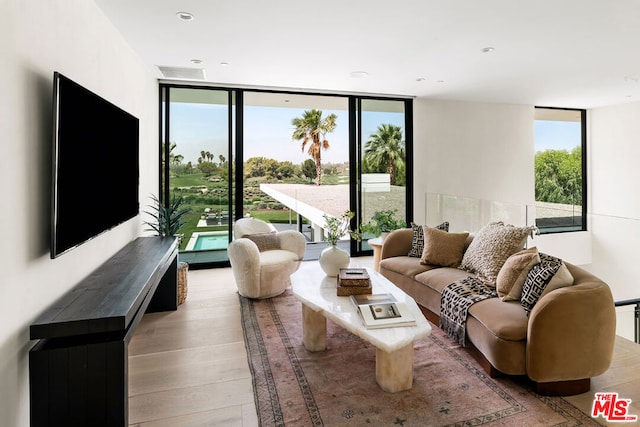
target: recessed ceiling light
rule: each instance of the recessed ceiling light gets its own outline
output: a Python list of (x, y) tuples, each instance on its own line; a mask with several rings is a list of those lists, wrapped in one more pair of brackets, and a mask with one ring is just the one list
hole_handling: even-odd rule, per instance
[(196, 65), (204, 63), (203, 62), (203, 61), (199, 59), (192, 59), (189, 61), (193, 64), (197, 64)]
[(177, 12), (176, 15), (178, 18), (184, 21), (190, 21), (194, 19), (194, 15), (188, 12)]
[(422, 82), (426, 80), (426, 78), (422, 77), (418, 77), (420, 78), (416, 78), (417, 83), (418, 82)]
[(444, 80), (438, 80), (435, 82), (441, 84), (445, 82)]
[(481, 49), (481, 52), (484, 53), (489, 53), (494, 51), (496, 49), (493, 47), (485, 47)]
[(363, 71), (354, 71), (350, 73), (350, 77), (355, 78), (364, 78), (368, 77), (369, 74), (367, 72)]
[(225, 67), (229, 65), (229, 63), (227, 62), (220, 62), (220, 64), (218, 65)]

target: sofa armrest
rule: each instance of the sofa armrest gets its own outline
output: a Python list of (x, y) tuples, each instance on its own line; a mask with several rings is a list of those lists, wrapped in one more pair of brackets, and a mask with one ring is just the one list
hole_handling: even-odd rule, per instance
[(411, 228), (404, 228), (402, 229), (394, 230), (386, 237), (383, 243), (381, 253), (381, 260), (392, 257), (399, 256), (406, 256), (409, 252), (411, 250), (413, 237), (413, 232)]
[(568, 265), (575, 279), (575, 285), (553, 291), (541, 298), (531, 311), (528, 327), (526, 354), (527, 375), (536, 382), (549, 382), (575, 380), (589, 378), (602, 374), (609, 368), (612, 359), (615, 336), (616, 315), (612, 295), (608, 285), (589, 273), (576, 267)]
[(285, 230), (278, 233), (278, 237), (281, 249), (290, 251), (297, 255), (298, 259), (303, 260), (306, 249), (306, 240), (303, 234), (297, 231), (293, 230)]

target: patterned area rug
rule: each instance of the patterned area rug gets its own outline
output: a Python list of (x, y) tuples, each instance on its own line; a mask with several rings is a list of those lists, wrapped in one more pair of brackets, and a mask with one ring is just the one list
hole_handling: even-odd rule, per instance
[(365, 425), (398, 426), (560, 426), (599, 425), (562, 398), (538, 396), (525, 384), (519, 384), (510, 379), (490, 379), (461, 346), (445, 336), (439, 328), (433, 327), (432, 335), (415, 343), (414, 382), (412, 389), (398, 393), (386, 393), (379, 388), (375, 380), (375, 347), (331, 322), (327, 322), (327, 351), (308, 352), (301, 343), (301, 305), (288, 289), (282, 296), (265, 300), (251, 300), (240, 297), (244, 333), (253, 380), (256, 406), (261, 426), (361, 426)]

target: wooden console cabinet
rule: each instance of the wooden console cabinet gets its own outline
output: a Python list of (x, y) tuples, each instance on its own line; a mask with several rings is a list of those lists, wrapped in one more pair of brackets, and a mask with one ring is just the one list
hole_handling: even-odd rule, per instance
[(128, 345), (135, 329), (145, 312), (177, 310), (177, 239), (165, 237), (141, 237), (131, 242), (63, 296), (40, 316), (30, 327), (30, 338), (41, 340), (31, 349), (29, 357), (30, 381), (30, 410), (31, 426), (128, 426)]

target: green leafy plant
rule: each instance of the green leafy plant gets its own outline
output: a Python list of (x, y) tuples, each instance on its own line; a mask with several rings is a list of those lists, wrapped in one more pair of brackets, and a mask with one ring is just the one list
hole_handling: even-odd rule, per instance
[(160, 236), (176, 236), (179, 230), (186, 222), (184, 215), (188, 213), (189, 209), (183, 207), (185, 200), (181, 195), (176, 196), (175, 193), (170, 199), (168, 206), (166, 206), (153, 194), (151, 198), (154, 204), (149, 206), (153, 210), (144, 212), (153, 217), (153, 221), (149, 222), (145, 221), (145, 224), (151, 227), (145, 231), (154, 231)]
[(379, 237), (381, 233), (388, 232), (405, 227), (405, 222), (395, 218), (396, 210), (383, 210), (381, 211), (375, 211), (371, 218), (371, 220), (361, 226), (361, 231), (367, 233), (371, 233)]
[(343, 215), (337, 218), (324, 214), (322, 215), (325, 220), (325, 228), (326, 232), (324, 236), (324, 241), (331, 246), (335, 246), (340, 239), (340, 238), (348, 233), (354, 240), (361, 241), (361, 234), (359, 230), (350, 230), (350, 221), (353, 217), (354, 213), (350, 211), (346, 211)]

